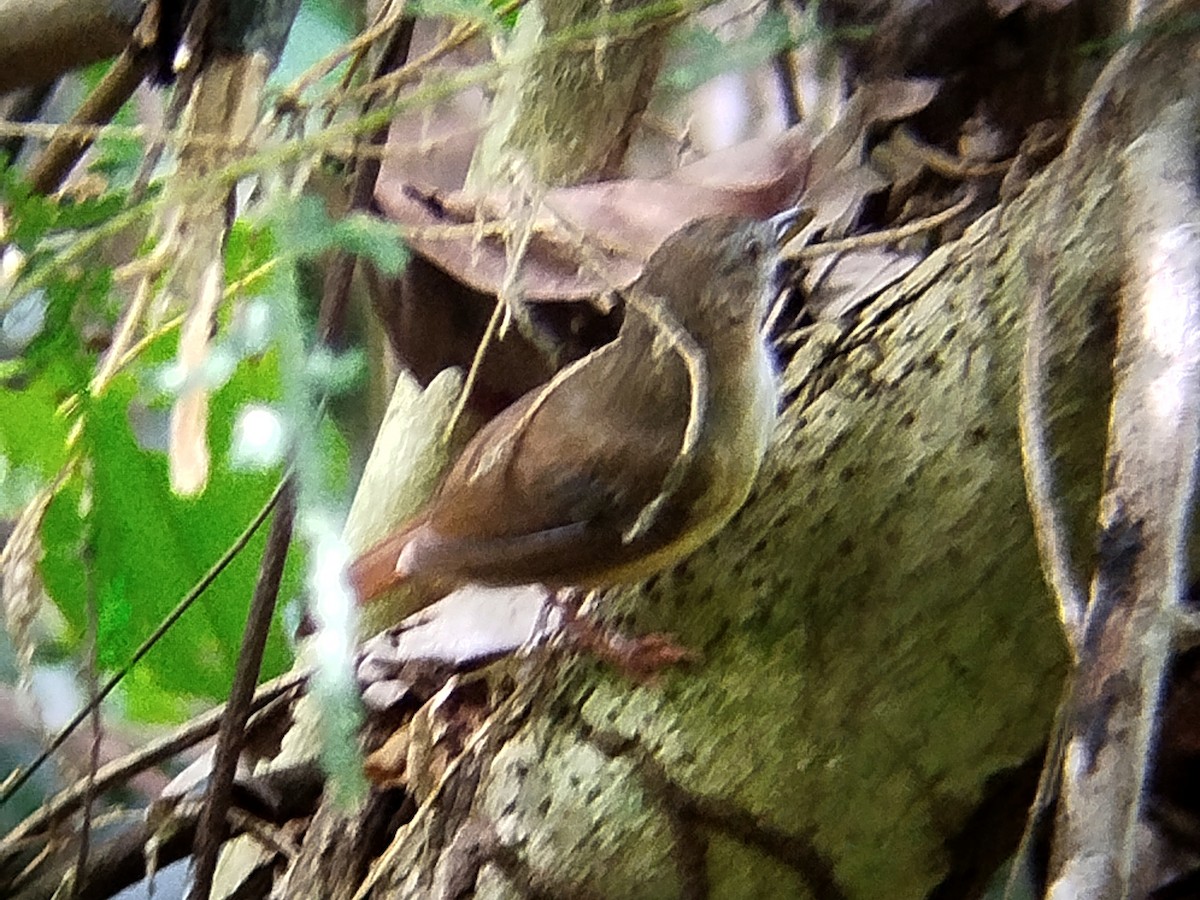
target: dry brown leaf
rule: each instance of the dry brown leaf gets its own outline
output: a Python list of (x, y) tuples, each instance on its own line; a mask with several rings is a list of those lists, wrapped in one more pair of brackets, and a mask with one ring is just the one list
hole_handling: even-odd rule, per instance
[(818, 260), (809, 269), (803, 281), (807, 290), (806, 307), (815, 318), (827, 321), (843, 318), (855, 312), (888, 287), (901, 279), (924, 258), (924, 254), (881, 248), (865, 248)]
[[(535, 231), (522, 272), (522, 294), (532, 300), (571, 300), (587, 298), (631, 284), (654, 249), (687, 221), (709, 215), (732, 214), (765, 217), (795, 203), (807, 183), (809, 140), (802, 127), (796, 127), (773, 137), (753, 140), (710, 156), (659, 179), (626, 179), (549, 190), (535, 218)], [(376, 190), (376, 200), (389, 217), (409, 227), (425, 227), (504, 218), (515, 203), (511, 196), (474, 197), (459, 191), (445, 192), (433, 186), (415, 184), (387, 166)], [(471, 288), (493, 295), (499, 292), (509, 268), (503, 240), (492, 238), (477, 239), (456, 234), (443, 240), (420, 234), (411, 241), (413, 248)], [(603, 272), (591, 271), (582, 264), (577, 244), (583, 239), (603, 253)]]
[(407, 764), (410, 747), (410, 735), (408, 729), (402, 728), (391, 734), (381, 746), (369, 754), (364, 761), (364, 773), (376, 788), (383, 789), (407, 786), (406, 776)]
[(219, 262), (211, 262), (206, 265), (198, 297), (188, 313), (180, 334), (178, 364), (184, 372), (185, 386), (171, 409), (168, 452), (171, 489), (181, 496), (193, 496), (202, 492), (207, 482), (210, 460), (207, 438), (208, 406), (208, 392), (203, 383), (203, 371), (209, 356), (209, 338), (222, 290), (222, 275)]

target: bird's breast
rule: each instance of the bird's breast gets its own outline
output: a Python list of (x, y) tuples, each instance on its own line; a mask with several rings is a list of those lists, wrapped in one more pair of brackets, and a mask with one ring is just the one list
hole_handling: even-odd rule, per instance
[(608, 573), (614, 581), (631, 581), (643, 578), (688, 556), (717, 533), (741, 507), (749, 494), (771, 438), (777, 416), (777, 379), (774, 366), (766, 347), (756, 340), (754, 352), (742, 355), (743, 361), (735, 371), (715, 372), (705, 414), (704, 434), (686, 480), (692, 487), (681, 488), (679, 499), (686, 508), (669, 537), (653, 550)]
[(710, 434), (713, 440), (707, 442), (712, 458), (706, 462), (712, 467), (712, 495), (708, 502), (731, 516), (746, 499), (764, 457), (776, 423), (778, 403), (778, 381), (774, 363), (765, 344), (756, 339), (753, 352), (745, 355), (740, 371), (715, 380), (710, 406)]

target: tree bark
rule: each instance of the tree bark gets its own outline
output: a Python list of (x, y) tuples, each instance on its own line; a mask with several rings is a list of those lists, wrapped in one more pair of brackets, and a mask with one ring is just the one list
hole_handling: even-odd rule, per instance
[(0, 69), (0, 94), (19, 87), (45, 84), (68, 71), (117, 54), (127, 45), (142, 10), (140, 0), (0, 0), (0, 57), (5, 63)]

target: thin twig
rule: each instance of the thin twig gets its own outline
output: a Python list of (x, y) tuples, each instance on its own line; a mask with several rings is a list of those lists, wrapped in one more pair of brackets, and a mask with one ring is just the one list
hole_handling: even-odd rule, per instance
[(956, 180), (964, 180), (989, 177), (1003, 174), (1009, 170), (1013, 163), (1012, 159), (989, 162), (980, 162), (962, 159), (917, 139), (911, 131), (903, 127), (896, 130), (895, 147), (902, 152), (911, 153), (933, 172), (943, 177)]
[[(155, 295), (154, 281), (149, 270), (138, 285), (133, 298), (123, 312), (108, 349), (88, 389), (94, 396), (102, 393), (124, 362), (133, 356), (129, 349), (135, 345), (138, 329)], [(166, 266), (171, 242), (161, 242), (149, 256), (152, 265), (160, 269)]]
[(281, 92), (277, 106), (284, 108), (302, 108), (302, 95), (317, 82), (329, 74), (340, 64), (353, 56), (361, 56), (377, 40), (393, 29), (404, 12), (405, 0), (389, 0), (386, 9), (381, 11), (375, 22), (348, 42), (339, 46), (308, 68), (296, 78)]
[[(358, 99), (369, 100), (375, 96), (393, 94), (403, 87), (416, 81), (426, 68), (463, 46), (478, 35), (482, 29), (482, 23), (457, 24), (442, 42), (399, 70), (373, 79), (341, 96), (334, 96), (325, 100), (322, 105), (338, 106), (345, 102)], [(502, 17), (520, 8), (526, 0), (512, 0), (494, 12), (497, 17)]]
[(285, 480), (269, 533), (248, 615), (226, 713), (221, 722), (204, 808), (198, 823), (191, 895), (192, 900), (207, 900), (216, 867), (218, 854), (225, 837), (226, 817), (231, 801), (233, 784), (254, 692), (277, 599), (292, 534), (295, 508), (295, 490), (290, 477)]
[[(796, 88), (797, 74), (794, 63), (793, 50), (788, 46), (773, 55), (771, 64), (776, 80), (784, 112), (784, 126), (790, 128), (800, 123), (802, 114), (799, 96)], [(786, 5), (780, 0), (771, 0), (771, 10), (780, 15), (787, 15)]]
[(102, 137), (119, 138), (137, 140), (143, 139), (149, 135), (149, 131), (144, 125), (131, 126), (104, 124), (82, 124), (71, 122), (59, 123), (37, 122), (26, 122), (0, 117), (0, 138), (17, 138), (37, 140), (48, 144), (60, 136), (79, 141), (94, 141)]
[[(147, 49), (130, 46), (120, 54), (102, 80), (77, 109), (67, 126), (60, 128), (35, 161), (29, 167), (28, 178), (35, 191), (46, 195), (57, 190), (92, 143), (92, 137), (76, 134), (72, 126), (87, 125), (92, 126), (105, 124), (115, 115), (144, 79), (150, 67), (152, 55)], [(93, 135), (102, 132), (92, 131)]]
[[(351, 288), (358, 257), (346, 250), (340, 250), (327, 270), (323, 291), (324, 295), (317, 327), (318, 341), (335, 347), (340, 342)], [(381, 156), (362, 152), (369, 148), (383, 148), (389, 131), (388, 126), (382, 126), (357, 143), (354, 150), (354, 179), (350, 194), (349, 211), (364, 211), (370, 208), (380, 168)], [(402, 66), (406, 60), (411, 46), (414, 23), (412, 17), (405, 17), (398, 23), (396, 32), (388, 42), (379, 61), (376, 72), (377, 76)], [(363, 111), (367, 111), (372, 101), (367, 101)]]
[[(94, 847), (87, 870), (78, 879), (83, 900), (103, 900), (114, 896), (155, 870), (188, 856), (193, 845), (202, 803), (185, 797), (171, 807), (168, 824), (139, 815), (133, 825)], [(278, 800), (252, 814), (240, 809), (231, 810), (229, 825), (231, 833), (253, 832), (257, 840), (265, 838), (271, 846), (286, 854), (291, 850), (285, 841), (271, 840), (267, 833), (267, 823), (280, 825), (297, 818), (312, 816), (320, 790), (320, 772), (315, 763), (301, 763), (288, 768), (246, 778), (244, 786), (250, 796), (274, 797)], [(60, 865), (37, 870), (34, 878), (11, 881), (7, 886), (19, 886), (19, 897), (25, 900), (51, 900), (59, 896), (65, 873)], [(54, 847), (53, 841), (47, 840), (46, 847)]]
[(493, 310), (472, 360), (454, 408), (451, 412), (447, 425), (442, 434), (442, 442), (448, 442), (457, 423), (460, 419), (479, 375), (486, 350), (498, 332), (500, 324), (504, 317), (505, 307), (504, 301), (497, 297)]
[[(7, 118), (22, 122), (35, 119), (41, 114), (45, 104), (55, 86), (51, 83), (33, 87), (28, 86), (15, 90), (0, 98), (0, 108), (4, 113), (0, 120)], [(25, 144), (25, 139), (17, 135), (0, 139), (0, 156), (7, 156), (11, 161), (19, 156)]]
[[(85, 666), (85, 675), (92, 712), (90, 717), (92, 736), (91, 746), (85, 779), (85, 794), (73, 891), (77, 895), (82, 875), (87, 869), (95, 795), (95, 776), (100, 764), (100, 753), (102, 737), (102, 726), (99, 703), (96, 699), (99, 691), (98, 670), (99, 613), (95, 577), (95, 530), (89, 523), (84, 532), (83, 562), (86, 591), (87, 647)], [(88, 476), (85, 490), (89, 493), (93, 490), (90, 465), (84, 469)]]
[[(121, 758), (102, 766), (95, 774), (93, 781), (95, 793), (100, 794), (147, 769), (158, 765), (217, 733), (227, 707), (222, 705), (209, 710), (165, 736)], [(0, 841), (0, 855), (7, 855), (29, 836), (42, 832), (80, 807), (87, 797), (88, 783), (81, 779), (52, 797)], [(262, 685), (255, 693), (251, 710), (256, 712), (300, 687), (307, 681), (309, 672), (302, 670), (288, 673)]]
[(974, 186), (970, 186), (963, 197), (949, 207), (932, 215), (911, 221), (903, 225), (846, 238), (809, 244), (787, 258), (808, 261), (832, 254), (891, 244), (941, 226), (966, 211), (977, 198), (977, 191)]

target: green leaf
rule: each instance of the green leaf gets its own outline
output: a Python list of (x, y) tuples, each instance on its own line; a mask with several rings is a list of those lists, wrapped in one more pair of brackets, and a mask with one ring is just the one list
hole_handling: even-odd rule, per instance
[[(247, 402), (270, 402), (280, 395), (278, 367), (274, 352), (255, 360), (243, 360), (228, 383), (211, 397), (209, 440), (213, 459), (208, 489), (197, 498), (177, 498), (169, 488), (166, 455), (142, 448), (130, 425), (129, 409), (138, 392), (135, 376), (123, 373), (88, 407), (80, 447), (91, 465), (90, 501), (80, 513), (82, 479), (77, 479), (52, 502), (43, 526), (44, 558), (41, 569), (49, 592), (62, 611), (74, 640), (86, 632), (86, 582), (83, 566), (85, 538), (90, 532), (99, 619), (99, 656), (106, 670), (124, 663), (185, 594), (226, 551), (260, 509), (279, 480), (281, 472), (235, 472), (227, 463), (234, 412)], [(228, 691), (267, 530), (265, 526), (142, 662), (124, 692), (132, 716), (158, 719), (182, 714), (188, 697), (222, 698)], [(263, 678), (278, 674), (289, 664), (290, 655), (278, 616), (267, 646)], [(280, 596), (281, 606), (301, 593), (303, 564), (296, 551), (290, 552)]]
[(28, 184), (14, 167), (6, 167), (0, 171), (0, 202), (5, 206), (8, 219), (4, 240), (27, 252), (32, 249), (53, 224), (57, 216), (56, 204), (52, 199), (33, 193)]
[(225, 263), (226, 279), (229, 283), (242, 279), (265, 264), (278, 253), (273, 229), (254, 226), (239, 218), (233, 225), (227, 238), (225, 252)]
[(65, 396), (85, 389), (94, 371), (96, 353), (86, 346), (86, 342), (77, 325), (80, 321), (112, 322), (116, 320), (109, 303), (112, 280), (111, 269), (99, 266), (67, 274), (53, 268), (53, 260), (46, 260), (44, 264), (51, 267), (49, 277), (45, 283), (45, 304), (44, 323), (40, 332), (22, 353), (29, 374), (52, 378)]
[(396, 225), (382, 219), (359, 213), (345, 217), (333, 227), (332, 239), (341, 247), (368, 259), (386, 275), (397, 275), (407, 264), (410, 255), (402, 243)]
[(307, 368), (308, 379), (319, 392), (331, 396), (344, 394), (360, 386), (367, 371), (366, 353), (359, 348), (345, 353), (336, 354), (318, 347), (310, 355)]
[(0, 456), (6, 457), (15, 466), (30, 467), (45, 479), (51, 478), (66, 460), (69, 422), (57, 411), (62, 398), (52, 376), (36, 378), (22, 388), (11, 383), (0, 390)]
[(330, 218), (322, 201), (316, 196), (306, 195), (278, 210), (269, 220), (280, 249), (294, 258), (304, 259), (315, 256), (335, 246), (368, 258), (382, 271), (390, 275), (397, 274), (407, 263), (409, 255), (394, 224), (382, 219), (359, 213), (349, 215), (336, 222)]
[(56, 230), (71, 229), (83, 229), (95, 227), (104, 223), (123, 209), (126, 202), (126, 192), (111, 190), (100, 196), (92, 198), (76, 198), (63, 200), (57, 207), (57, 215), (54, 224)]
[(513, 23), (508, 20), (511, 15), (502, 19), (497, 14), (497, 9), (502, 3), (489, 0), (421, 0), (413, 4), (415, 16), (430, 18), (446, 18), (461, 22), (482, 25), (487, 31), (494, 31), (501, 27), (510, 28)]
[[(49, 233), (90, 228), (102, 224), (122, 209), (126, 201), (125, 192), (112, 190), (95, 197), (81, 197), (59, 198), (34, 193), (18, 169), (0, 167), (0, 200), (4, 203), (9, 220), (5, 238), (25, 252), (31, 252)], [(137, 154), (142, 152), (139, 142)]]
[(67, 458), (68, 421), (58, 412), (59, 398), (50, 378), (37, 378), (22, 388), (10, 382), (7, 388), (0, 387), (0, 516), (15, 516), (57, 473)]
[(697, 26), (681, 29), (678, 36), (682, 61), (664, 76), (664, 84), (668, 89), (683, 92), (690, 91), (710, 80), (726, 73), (756, 68), (772, 59), (777, 53), (796, 43), (791, 34), (786, 16), (778, 10), (769, 10), (761, 19), (751, 34), (742, 39), (727, 43), (720, 41), (710, 30)]
[(170, 723), (182, 721), (195, 714), (194, 702), (191, 697), (172, 690), (156, 680), (154, 667), (140, 665), (132, 670), (123, 683), (122, 697), (125, 701), (127, 715), (132, 720), (137, 721)]
[(306, 195), (293, 202), (288, 202), (271, 217), (280, 251), (296, 258), (315, 256), (331, 246), (334, 224), (326, 211), (324, 203), (316, 196)]

